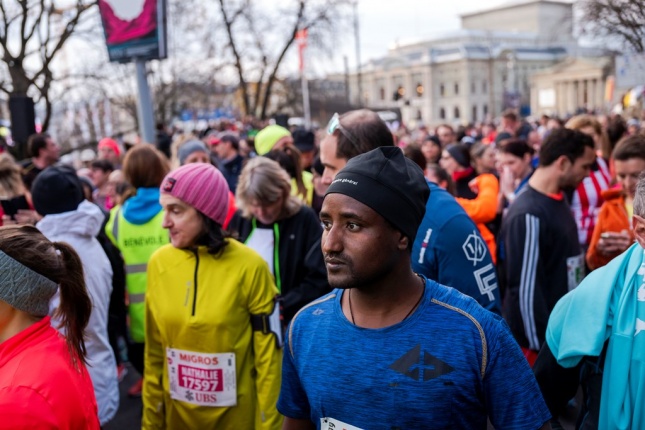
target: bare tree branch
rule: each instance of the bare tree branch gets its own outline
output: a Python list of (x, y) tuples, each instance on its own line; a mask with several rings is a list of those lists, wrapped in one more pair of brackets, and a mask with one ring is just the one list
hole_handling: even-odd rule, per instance
[(641, 0), (582, 0), (581, 4), (583, 28), (582, 33), (612, 40), (640, 53), (645, 52), (645, 3)]

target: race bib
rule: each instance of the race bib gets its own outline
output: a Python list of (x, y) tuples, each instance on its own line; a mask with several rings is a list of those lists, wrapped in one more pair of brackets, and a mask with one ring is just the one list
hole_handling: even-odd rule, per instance
[(321, 430), (363, 430), (359, 428), (328, 417), (320, 418), (321, 424)]
[(567, 258), (567, 268), (568, 286), (568, 290), (570, 291), (576, 288), (585, 276), (584, 254), (576, 256)]
[(205, 406), (222, 407), (237, 406), (235, 354), (231, 353), (210, 354), (193, 352), (171, 348), (166, 349), (171, 398), (193, 404)]

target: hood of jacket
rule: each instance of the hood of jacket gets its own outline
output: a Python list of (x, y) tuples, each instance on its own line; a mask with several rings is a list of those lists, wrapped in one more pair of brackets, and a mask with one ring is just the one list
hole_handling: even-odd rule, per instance
[(96, 237), (100, 231), (106, 216), (101, 209), (96, 205), (86, 200), (79, 204), (76, 210), (57, 214), (46, 215), (42, 220), (37, 223), (36, 227), (47, 235), (58, 236), (62, 234), (70, 234), (84, 236)]
[(140, 225), (145, 224), (157, 215), (162, 209), (162, 207), (159, 202), (160, 193), (159, 188), (140, 188), (136, 190), (136, 195), (126, 200), (123, 205), (123, 214), (126, 220), (133, 224)]

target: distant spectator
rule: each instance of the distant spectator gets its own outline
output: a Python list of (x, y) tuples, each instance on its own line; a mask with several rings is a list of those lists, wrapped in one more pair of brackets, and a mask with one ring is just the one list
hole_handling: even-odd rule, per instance
[(445, 148), (449, 145), (457, 142), (457, 137), (453, 127), (447, 124), (442, 124), (437, 126), (435, 130), (435, 135), (439, 140), (441, 144), (442, 148)]
[(259, 131), (255, 137), (255, 149), (258, 155), (263, 155), (274, 149), (280, 149), (289, 144), (293, 144), (293, 138), (287, 129), (278, 125), (270, 125)]
[(171, 156), (171, 147), (172, 139), (170, 135), (167, 131), (163, 123), (156, 123), (156, 145), (157, 149), (161, 151), (169, 160)]
[(624, 138), (616, 147), (612, 155), (616, 173), (616, 178), (620, 185), (619, 189), (610, 189), (603, 191), (602, 195), (604, 202), (599, 212), (598, 219), (593, 232), (589, 248), (586, 255), (587, 263), (592, 270), (605, 265), (633, 244), (634, 235), (631, 225), (631, 218), (633, 214), (633, 203), (639, 176), (645, 169), (645, 138), (641, 135), (635, 135)]
[(238, 137), (232, 134), (225, 134), (220, 137), (219, 142), (215, 144), (213, 148), (218, 158), (217, 166), (224, 176), (231, 192), (235, 193), (239, 176), (241, 172), (245, 158), (240, 153), (240, 141)]
[(195, 162), (210, 163), (210, 157), (209, 150), (201, 140), (192, 139), (181, 144), (177, 149), (177, 156), (178, 166)]
[(98, 205), (102, 208), (109, 211), (114, 205), (114, 203), (108, 195), (108, 183), (109, 175), (115, 170), (111, 162), (105, 159), (99, 159), (94, 161), (91, 163), (90, 174), (90, 178), (94, 186), (94, 190), (92, 195), (94, 203)]
[(119, 169), (121, 166), (121, 157), (122, 151), (119, 145), (114, 139), (106, 137), (100, 140), (98, 144), (98, 158), (110, 161), (115, 169)]
[(496, 167), (496, 158), (497, 150), (495, 145), (487, 145), (480, 142), (473, 145), (470, 150), (472, 163), (475, 170), (478, 174), (487, 173), (497, 174)]
[[(600, 207), (603, 203), (602, 192), (608, 188), (611, 181), (611, 174), (606, 159), (597, 155), (595, 161), (592, 165), (590, 174), (576, 187), (572, 194), (570, 205), (578, 228), (579, 241), (585, 253), (589, 245)], [(572, 118), (566, 123), (566, 128), (580, 131), (592, 137), (594, 141), (594, 147), (597, 153), (600, 147), (602, 153), (606, 152), (607, 142), (600, 124), (595, 117), (588, 115), (580, 115)]]
[(46, 168), (53, 165), (59, 160), (60, 152), (60, 146), (46, 133), (39, 133), (30, 136), (27, 142), (28, 149), (28, 153), (31, 158), (20, 163), (22, 168), (22, 175), (23, 181), (28, 190), (31, 189), (31, 186), (37, 175)]
[(436, 136), (430, 136), (421, 143), (421, 150), (426, 160), (426, 164), (434, 163), (438, 163), (441, 157), (442, 148), (441, 144)]
[(301, 128), (297, 128), (292, 132), (293, 140), (294, 140), (293, 145), (301, 152), (301, 165), (304, 171), (310, 171), (316, 151), (315, 140), (315, 136), (312, 131)]

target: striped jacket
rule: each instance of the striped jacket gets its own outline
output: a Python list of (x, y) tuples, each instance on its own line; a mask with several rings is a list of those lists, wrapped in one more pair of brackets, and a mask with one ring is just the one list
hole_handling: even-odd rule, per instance
[(500, 263), (500, 274), (506, 287), (503, 305), (503, 314), (520, 346), (537, 351), (541, 348), (549, 316), (558, 300), (571, 289), (575, 288), (584, 276), (584, 256), (578, 242), (577, 229), (568, 204), (564, 198), (557, 199), (538, 192), (529, 185), (516, 199), (511, 205), (503, 221), (500, 236), (500, 245), (504, 248), (500, 255), (504, 257)]

